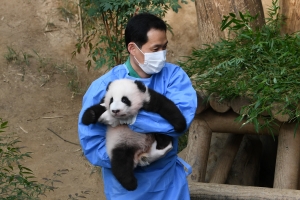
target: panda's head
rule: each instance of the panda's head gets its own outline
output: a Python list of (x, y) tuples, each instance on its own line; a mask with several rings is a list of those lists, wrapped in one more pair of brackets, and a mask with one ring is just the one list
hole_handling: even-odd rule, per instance
[(143, 107), (144, 103), (149, 101), (150, 97), (147, 88), (143, 83), (139, 81), (135, 81), (128, 79), (120, 79), (112, 82), (108, 85), (106, 94), (104, 100), (105, 106), (109, 111), (114, 118), (125, 119), (131, 117), (137, 114), (142, 107)]

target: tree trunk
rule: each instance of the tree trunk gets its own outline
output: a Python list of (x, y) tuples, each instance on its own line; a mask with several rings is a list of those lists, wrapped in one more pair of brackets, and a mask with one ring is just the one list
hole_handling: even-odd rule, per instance
[(281, 14), (285, 16), (287, 18), (286, 23), (282, 28), (282, 32), (285, 33), (293, 33), (300, 30), (300, 11), (299, 9), (300, 5), (300, 1), (298, 0), (281, 0), (280, 3), (280, 10)]
[(220, 40), (220, 38), (226, 38), (229, 32), (225, 31), (221, 31), (220, 27), (223, 16), (227, 15), (230, 13), (235, 13), (238, 17), (240, 12), (244, 13), (248, 10), (252, 16), (259, 14), (258, 20), (255, 26), (264, 24), (264, 15), (261, 0), (221, 0), (223, 1), (217, 0), (196, 0), (195, 3), (196, 7), (199, 33), (200, 45), (205, 44), (209, 44), (214, 43)]

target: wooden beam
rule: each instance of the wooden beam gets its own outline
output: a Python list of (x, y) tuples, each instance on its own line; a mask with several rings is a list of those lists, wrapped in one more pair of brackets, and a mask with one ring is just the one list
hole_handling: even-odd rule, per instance
[(228, 111), (230, 108), (230, 103), (228, 101), (224, 100), (220, 101), (221, 100), (219, 96), (215, 93), (212, 93), (209, 98), (209, 103), (210, 105), (213, 109), (214, 110), (220, 113), (224, 113)]
[(300, 194), (300, 190), (279, 189), (269, 188), (257, 187), (245, 186), (229, 185), (223, 184), (207, 183), (193, 182), (189, 182), (189, 186), (191, 198), (191, 200), (213, 199), (222, 200), (237, 200), (235, 199), (244, 200), (269, 200), (280, 199), (299, 200)]
[[(210, 108), (205, 111), (201, 113), (197, 116), (205, 121), (210, 128), (211, 128), (212, 132), (228, 133), (245, 134), (258, 134), (255, 130), (254, 126), (251, 124), (246, 124), (242, 126), (245, 121), (245, 120), (238, 122), (235, 121), (236, 119), (239, 115), (234, 112), (231, 110), (225, 113), (217, 113)], [(278, 135), (281, 123), (278, 122), (273, 125), (273, 133), (274, 135)], [(259, 132), (259, 134), (264, 134), (271, 135), (271, 134), (268, 129), (264, 129)], [(263, 120), (259, 120), (260, 123), (263, 123)]]

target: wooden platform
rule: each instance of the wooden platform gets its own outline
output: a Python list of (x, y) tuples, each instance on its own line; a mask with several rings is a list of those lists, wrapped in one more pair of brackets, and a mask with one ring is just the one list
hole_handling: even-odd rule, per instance
[[(278, 145), (273, 187), (269, 188), (228, 185), (224, 184), (227, 177), (234, 158), (244, 135), (271, 134), (266, 130), (261, 130), (258, 134), (255, 130), (253, 124), (248, 124), (241, 126), (245, 121), (238, 123), (234, 120), (239, 116), (237, 109), (239, 113), (241, 107), (237, 108), (233, 108), (230, 103), (221, 104), (217, 101), (204, 105), (203, 102), (203, 95), (198, 96), (198, 108), (197, 113), (189, 131), (188, 145), (182, 155), (188, 163), (192, 166), (193, 170), (192, 174), (188, 177), (192, 199), (300, 199), (299, 180), (300, 174), (299, 170), (300, 164), (300, 129), (295, 130), (296, 124), (284, 122), (277, 120), (274, 126), (274, 130), (273, 134), (278, 136)], [(205, 178), (211, 140), (212, 132), (225, 133), (231, 133), (225, 144), (224, 153), (220, 156), (208, 183), (205, 183)]]

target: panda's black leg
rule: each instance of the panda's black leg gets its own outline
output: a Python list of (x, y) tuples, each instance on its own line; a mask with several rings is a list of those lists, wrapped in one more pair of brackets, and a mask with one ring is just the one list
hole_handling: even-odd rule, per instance
[(132, 147), (124, 146), (120, 146), (115, 148), (112, 150), (112, 155), (111, 162), (112, 172), (116, 178), (124, 188), (130, 191), (136, 190), (137, 186), (137, 180), (134, 176), (133, 169), (134, 171), (134, 155), (136, 151), (136, 148)]
[(154, 134), (155, 138), (155, 139), (157, 142), (156, 150), (157, 148), (158, 150), (166, 148), (170, 143), (171, 141), (172, 143), (172, 137), (167, 135), (161, 134)]
[(88, 125), (96, 123), (100, 117), (106, 110), (107, 109), (103, 106), (99, 104), (89, 107), (87, 110), (86, 109), (82, 117), (82, 123), (86, 125)]

